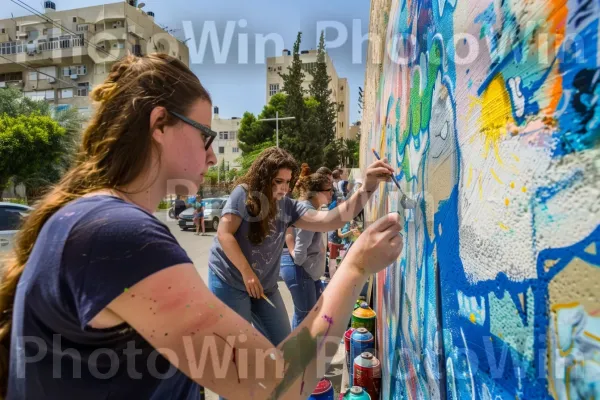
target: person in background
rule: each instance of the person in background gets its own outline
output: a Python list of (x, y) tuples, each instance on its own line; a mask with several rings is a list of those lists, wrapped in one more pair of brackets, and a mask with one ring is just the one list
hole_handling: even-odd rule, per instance
[[(197, 235), (205, 236), (204, 214), (204, 206), (202, 202), (200, 204), (196, 204), (195, 206), (195, 210), (193, 216), (193, 220), (196, 227), (196, 231), (195, 235), (199, 236)], [(200, 228), (202, 229), (202, 233), (200, 235)]]
[(179, 219), (179, 215), (184, 211), (187, 209), (186, 200), (185, 201), (185, 196), (179, 195), (178, 195), (175, 201), (174, 207), (175, 215), (176, 219)]
[(345, 224), (342, 228), (338, 229), (338, 236), (342, 239), (343, 250), (339, 253), (343, 259), (345, 255), (354, 242), (355, 242), (361, 233), (356, 220), (352, 220), (351, 222)]
[[(325, 232), (338, 229), (357, 215), (368, 199), (361, 194), (371, 191), (380, 180), (388, 180), (392, 170), (384, 163), (374, 163), (367, 169), (365, 181), (369, 183), (365, 188), (333, 211), (312, 210), (306, 205), (286, 196), (298, 170), (298, 164), (291, 154), (279, 147), (272, 147), (263, 151), (253, 163), (232, 192), (223, 210), (218, 230), (209, 254), (209, 287), (215, 295), (245, 319), (252, 322), (276, 346), (290, 334), (290, 323), (278, 286), (281, 259), (287, 228), (294, 227), (315, 232)], [(274, 309), (262, 296), (266, 297), (275, 305)], [(382, 171), (383, 175), (375, 176), (376, 171)]]
[[(288, 247), (289, 253), (282, 258), (280, 275), (285, 282), (292, 296), (294, 307), (294, 316), (292, 322), (292, 329), (297, 328), (316, 303), (321, 293), (322, 287), (321, 278), (325, 272), (326, 252), (325, 241), (322, 233), (301, 229), (294, 229), (295, 240), (290, 241)], [(318, 173), (310, 174), (310, 170), (307, 166), (302, 171), (295, 188), (301, 203), (311, 210), (319, 210), (324, 205), (329, 204), (333, 192), (331, 182), (327, 176)], [(289, 240), (290, 231), (285, 239)]]
[(348, 197), (349, 193), (349, 171), (346, 167), (342, 169), (338, 169), (339, 173), (339, 180), (337, 186), (338, 191), (340, 192), (344, 199)]
[[(129, 55), (114, 63), (106, 80), (94, 88), (91, 95), (98, 105), (84, 132), (77, 159), (55, 187), (45, 194), (28, 216), (5, 263), (0, 290), (0, 397), (8, 399), (160, 399), (199, 400), (201, 385), (229, 399), (306, 399), (321, 377), (333, 355), (327, 346), (318, 346), (325, 334), (338, 340), (342, 337), (354, 303), (368, 277), (394, 262), (403, 247), (399, 214), (392, 213), (382, 218), (361, 236), (314, 308), (299, 327), (276, 347), (254, 327), (209, 291), (195, 266), (165, 224), (153, 215), (172, 180), (184, 180), (197, 189), (203, 182), (206, 171), (218, 163), (211, 144), (217, 133), (211, 130), (212, 103), (209, 95), (193, 72), (181, 61), (165, 54), (151, 54), (140, 57)], [(384, 161), (372, 164), (366, 176), (364, 193), (345, 203), (355, 206), (344, 210), (348, 216), (359, 212), (381, 180), (389, 179), (393, 170)], [(296, 223), (303, 229), (314, 227), (330, 230), (344, 222), (340, 214), (309, 211)], [(270, 194), (286, 187), (287, 178), (277, 175), (274, 181), (266, 176)], [(207, 345), (211, 357), (220, 362), (201, 362)], [(228, 254), (232, 254), (233, 241), (225, 239)], [(240, 242), (247, 243), (249, 237), (240, 235)]]

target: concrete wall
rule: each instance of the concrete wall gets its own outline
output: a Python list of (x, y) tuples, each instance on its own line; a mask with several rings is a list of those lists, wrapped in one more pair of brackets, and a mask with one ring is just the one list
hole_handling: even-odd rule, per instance
[(365, 86), (365, 110), (363, 122), (362, 166), (374, 160), (368, 149), (373, 147), (391, 160), (403, 189), (418, 203), (414, 210), (400, 210), (398, 193), (391, 185), (383, 186), (371, 202), (366, 215), (371, 219), (399, 209), (404, 217), (405, 248), (398, 262), (377, 276), (376, 303), (379, 324), (378, 345), (383, 367), (383, 399), (600, 399), (600, 57), (599, 23), (600, 2), (534, 0), (525, 2), (485, 0), (391, 0), (391, 4), (375, 0), (372, 9), (370, 32), (385, 32), (383, 44), (372, 41)]

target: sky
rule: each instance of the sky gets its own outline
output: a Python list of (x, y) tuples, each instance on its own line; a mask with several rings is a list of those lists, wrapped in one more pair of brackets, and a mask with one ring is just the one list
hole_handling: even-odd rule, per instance
[[(221, 118), (241, 117), (246, 110), (256, 114), (261, 111), (266, 101), (266, 62), (264, 58), (256, 59), (256, 36), (273, 34), (282, 38), (285, 49), (292, 49), (298, 31), (302, 32), (301, 50), (316, 49), (320, 31), (325, 26), (326, 40), (331, 43), (328, 52), (334, 63), (338, 76), (348, 78), (350, 93), (350, 123), (359, 120), (358, 97), (358, 87), (363, 87), (368, 42), (360, 39), (368, 32), (370, 5), (369, 0), (251, 0), (186, 0), (146, 0), (143, 10), (155, 12), (156, 23), (177, 30), (172, 33), (182, 39), (195, 38), (187, 42), (189, 47), (195, 39), (195, 49), (190, 48), (190, 66), (211, 94), (214, 105), (219, 107)], [(58, 11), (116, 2), (111, 0), (54, 0)], [(32, 14), (10, 0), (0, 0), (0, 19)], [(279, 55), (273, 41), (268, 41), (263, 54), (267, 57)], [(43, 0), (21, 0), (43, 13)], [(216, 54), (213, 53), (209, 33), (213, 28), (215, 43), (218, 47)], [(200, 46), (204, 34), (206, 45), (203, 52)], [(247, 62), (238, 56), (247, 53)], [(229, 52), (224, 51), (229, 42)], [(227, 41), (227, 30), (231, 39)]]

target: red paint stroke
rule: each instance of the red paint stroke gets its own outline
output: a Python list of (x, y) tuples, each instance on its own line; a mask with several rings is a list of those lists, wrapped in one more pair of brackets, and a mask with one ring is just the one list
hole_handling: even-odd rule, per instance
[(232, 361), (235, 367), (238, 383), (241, 383), (238, 370), (236, 358), (236, 348), (230, 345), (223, 337), (218, 334), (214, 332), (213, 333), (213, 334), (223, 340), (228, 346), (232, 347), (233, 350), (232, 355)]
[(307, 370), (304, 370), (303, 373), (302, 378), (300, 391), (300, 395), (304, 394), (303, 393), (303, 391), (305, 383), (304, 379), (305, 375), (305, 371)]
[(597, 309), (590, 312), (591, 317), (592, 316), (595, 316), (600, 315), (600, 309)]

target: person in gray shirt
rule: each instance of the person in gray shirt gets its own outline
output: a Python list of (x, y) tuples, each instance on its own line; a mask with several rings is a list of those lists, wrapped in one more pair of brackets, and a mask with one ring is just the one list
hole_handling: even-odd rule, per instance
[[(315, 305), (320, 295), (322, 289), (321, 278), (325, 272), (326, 250), (324, 233), (303, 229), (293, 229), (293, 240), (288, 241), (288, 251), (283, 253), (280, 274), (291, 293), (294, 305), (294, 315), (292, 323), (292, 329), (296, 328), (304, 319)], [(316, 173), (308, 175), (307, 171), (303, 171), (296, 185), (296, 189), (301, 204), (305, 205), (310, 210), (319, 210), (322, 206), (330, 203), (333, 193), (333, 186), (327, 175)]]
[(293, 156), (281, 148), (272, 147), (263, 151), (253, 163), (231, 194), (224, 208), (218, 230), (209, 254), (209, 288), (222, 301), (257, 328), (276, 346), (291, 333), (288, 316), (277, 285), (286, 231), (290, 226), (316, 232), (327, 232), (339, 228), (352, 219), (362, 210), (372, 194), (378, 187), (380, 182), (389, 180), (393, 170), (385, 161), (376, 161), (367, 168), (363, 189), (332, 211), (321, 211), (310, 209), (307, 205), (286, 196), (298, 170), (298, 165)]

